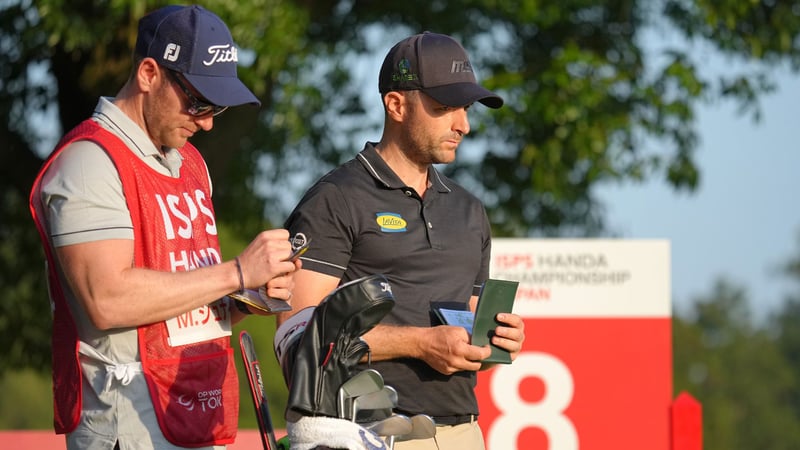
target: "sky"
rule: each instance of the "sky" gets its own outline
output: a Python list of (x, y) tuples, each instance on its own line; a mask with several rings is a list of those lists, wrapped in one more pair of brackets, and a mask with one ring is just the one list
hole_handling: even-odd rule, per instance
[(800, 252), (800, 202), (794, 200), (800, 191), (800, 149), (795, 134), (800, 127), (797, 113), (800, 94), (800, 76), (786, 72), (775, 72), (778, 90), (761, 99), (762, 120), (755, 124), (749, 116), (738, 116), (733, 104), (717, 104), (699, 109), (697, 123), (701, 141), (695, 153), (701, 176), (701, 184), (693, 194), (677, 193), (661, 181), (651, 181), (644, 184), (602, 188), (597, 192), (607, 208), (607, 222), (625, 238), (656, 238), (670, 240), (673, 310), (686, 311), (698, 296), (711, 294), (716, 278), (723, 277), (746, 289), (754, 315), (762, 318), (779, 307), (795, 285), (787, 278), (776, 274), (776, 268)]

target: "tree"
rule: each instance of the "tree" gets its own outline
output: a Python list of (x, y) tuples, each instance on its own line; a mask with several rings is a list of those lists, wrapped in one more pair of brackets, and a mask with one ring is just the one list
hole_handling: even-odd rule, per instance
[[(698, 103), (722, 98), (740, 101), (744, 112), (757, 112), (757, 96), (770, 89), (768, 69), (787, 61), (796, 69), (799, 55), (793, 45), (800, 30), (800, 20), (792, 11), (800, 1), (704, 2), (687, 0), (625, 1), (500, 2), (492, 0), (377, 2), (367, 1), (211, 0), (200, 2), (229, 22), (234, 38), (243, 49), (240, 75), (263, 101), (259, 113), (240, 108), (221, 115), (213, 132), (194, 140), (206, 154), (215, 184), (215, 203), (220, 220), (244, 236), (271, 223), (280, 224), (302, 190), (315, 178), (360, 149), (362, 136), (375, 131), (381, 119), (380, 109), (365, 107), (378, 93), (364, 91), (364, 84), (375, 80), (380, 59), (391, 44), (407, 34), (427, 29), (455, 35), (468, 47), (482, 83), (504, 95), (508, 106), (496, 112), (475, 107), (472, 155), (446, 169), (485, 200), (496, 236), (587, 235), (603, 232), (603, 211), (592, 190), (601, 183), (661, 177), (676, 189), (693, 190), (700, 180), (693, 153), (697, 140), (693, 112)], [(127, 75), (137, 19), (146, 11), (165, 2), (117, 1), (10, 0), (0, 4), (0, 117), (3, 121), (0, 232), (0, 281), (7, 294), (0, 326), (0, 344), (19, 347), (0, 366), (47, 365), (47, 310), (38, 244), (24, 205), (40, 157), (51, 149), (53, 138), (87, 116), (99, 95), (112, 95)], [(734, 70), (718, 78), (704, 75), (685, 47), (667, 46), (657, 54), (647, 53), (640, 42), (642, 33), (656, 25), (673, 27), (682, 37), (711, 44), (720, 54), (754, 63), (755, 73)], [(24, 340), (17, 335), (17, 323), (31, 324)], [(53, 118), (59, 126), (41, 128)]]
[[(781, 308), (771, 318), (769, 325), (771, 331), (775, 338), (779, 349), (788, 363), (793, 372), (793, 380), (800, 380), (800, 290), (787, 296)], [(796, 286), (800, 288), (800, 250), (799, 252), (782, 267), (782, 274), (790, 280), (794, 282)], [(795, 382), (794, 389), (781, 402), (792, 409), (796, 417), (800, 417), (800, 386)], [(800, 245), (800, 235), (798, 235), (798, 242)]]
[(800, 444), (800, 433), (797, 403), (791, 403), (798, 395), (796, 367), (785, 356), (769, 328), (756, 327), (752, 321), (745, 290), (725, 280), (718, 280), (709, 294), (695, 300), (693, 311), (686, 317), (675, 317), (673, 322), (674, 340), (674, 383), (676, 392), (687, 391), (696, 396), (703, 406), (703, 426), (704, 448), (709, 450), (722, 449), (728, 450), (762, 448), (790, 450)]

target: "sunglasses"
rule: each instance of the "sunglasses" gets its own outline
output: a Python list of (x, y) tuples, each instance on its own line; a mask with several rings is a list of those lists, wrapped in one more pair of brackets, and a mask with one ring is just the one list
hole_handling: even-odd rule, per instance
[(191, 115), (197, 117), (203, 116), (210, 113), (215, 117), (225, 111), (228, 107), (215, 105), (199, 99), (193, 95), (186, 85), (182, 80), (180, 75), (172, 70), (168, 70), (168, 72), (172, 78), (189, 100), (189, 105), (186, 110)]

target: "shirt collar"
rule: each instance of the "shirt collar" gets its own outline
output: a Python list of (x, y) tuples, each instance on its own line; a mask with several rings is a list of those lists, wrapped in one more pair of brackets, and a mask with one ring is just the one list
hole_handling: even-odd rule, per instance
[[(390, 189), (403, 189), (407, 187), (397, 175), (386, 163), (376, 150), (377, 143), (373, 142), (367, 142), (363, 150), (358, 154), (357, 158), (369, 173), (386, 187)], [(445, 193), (452, 192), (447, 185), (444, 178), (432, 164), (428, 169), (428, 187), (434, 187), (438, 192)]]
[(171, 148), (165, 148), (163, 159), (161, 154), (145, 131), (113, 103), (114, 97), (100, 97), (94, 111), (92, 118), (104, 128), (110, 131), (118, 137), (133, 151), (138, 151), (142, 158), (152, 157), (157, 159), (159, 163), (168, 169), (173, 176), (177, 176), (182, 165), (183, 157), (177, 149)]

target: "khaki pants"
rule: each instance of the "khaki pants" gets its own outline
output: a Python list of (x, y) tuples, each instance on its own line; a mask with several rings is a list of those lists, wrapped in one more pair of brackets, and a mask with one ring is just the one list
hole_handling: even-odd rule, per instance
[(453, 426), (436, 426), (437, 432), (435, 437), (430, 439), (395, 442), (394, 446), (394, 450), (485, 450), (484, 442), (482, 433), (476, 420), (472, 422)]

